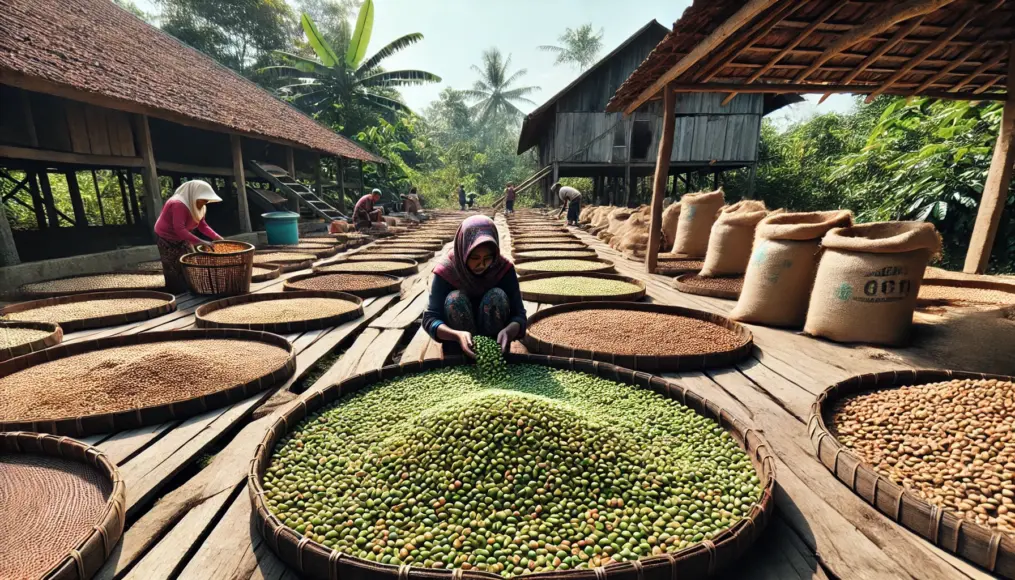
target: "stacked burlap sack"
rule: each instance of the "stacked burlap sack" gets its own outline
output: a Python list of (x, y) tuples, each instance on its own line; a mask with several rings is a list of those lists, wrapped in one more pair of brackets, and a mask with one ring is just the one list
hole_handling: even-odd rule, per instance
[(711, 229), (716, 220), (720, 209), (725, 205), (722, 189), (712, 192), (703, 192), (683, 195), (680, 200), (681, 207), (673, 245), (671, 251), (675, 254), (680, 254), (696, 258), (705, 256), (708, 248)]
[(703, 277), (736, 276), (744, 274), (750, 257), (757, 224), (769, 214), (763, 201), (744, 200), (721, 208), (715, 221), (710, 230), (704, 263), (699, 275)]
[(801, 328), (804, 324), (811, 291), (819, 263), (821, 239), (830, 229), (852, 225), (852, 214), (848, 210), (779, 214), (769, 215), (758, 223), (753, 242), (753, 249), (746, 266), (743, 287), (737, 304), (731, 313), (732, 318), (739, 321), (779, 327)]

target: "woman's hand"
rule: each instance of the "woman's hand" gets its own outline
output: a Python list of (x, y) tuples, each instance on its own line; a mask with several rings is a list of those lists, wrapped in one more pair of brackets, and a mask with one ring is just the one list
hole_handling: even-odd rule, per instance
[(455, 331), (459, 345), (464, 353), (471, 358), (475, 359), (476, 356), (473, 350), (474, 347), (471, 333), (464, 331)]
[(507, 353), (510, 347), (510, 343), (517, 337), (520, 331), (520, 325), (516, 322), (510, 322), (505, 328), (501, 330), (497, 337), (497, 341), (500, 345), (503, 353)]

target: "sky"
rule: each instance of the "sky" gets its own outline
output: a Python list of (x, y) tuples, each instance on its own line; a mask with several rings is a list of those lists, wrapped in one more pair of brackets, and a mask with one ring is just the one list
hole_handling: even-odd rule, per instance
[[(402, 88), (403, 99), (413, 110), (420, 112), (446, 87), (469, 89), (478, 76), (470, 67), (480, 63), (482, 51), (494, 46), (512, 57), (512, 71), (527, 69), (527, 75), (521, 78), (518, 85), (541, 87), (531, 96), (536, 105), (519, 106), (525, 113), (541, 104), (574, 79), (580, 72), (568, 66), (553, 66), (554, 54), (538, 50), (538, 45), (557, 44), (557, 37), (568, 27), (575, 28), (587, 22), (604, 31), (602, 56), (606, 54), (653, 18), (669, 29), (690, 4), (690, 0), (519, 0), (375, 0), (375, 18), (368, 56), (393, 39), (411, 32), (422, 32), (424, 40), (385, 60), (386, 69), (422, 69), (442, 77), (443, 83)], [(808, 101), (782, 110), (771, 115), (777, 124), (785, 125), (818, 113), (849, 110), (854, 102), (850, 95), (835, 95), (817, 107), (818, 95), (807, 96)], [(145, 11), (158, 12), (150, 0), (134, 1)]]

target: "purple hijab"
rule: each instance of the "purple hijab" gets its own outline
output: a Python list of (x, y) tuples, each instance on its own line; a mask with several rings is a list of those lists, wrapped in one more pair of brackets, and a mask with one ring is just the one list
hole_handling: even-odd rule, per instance
[[(500, 254), (498, 233), (494, 222), (484, 215), (476, 215), (468, 218), (462, 222), (456, 234), (453, 249), (437, 263), (434, 273), (442, 278), (455, 288), (462, 291), (471, 298), (477, 298), (496, 286), (513, 267), (512, 262)], [(492, 244), (496, 253), (494, 260), (483, 274), (477, 276), (467, 267), (467, 260), (470, 253), (482, 244)]]

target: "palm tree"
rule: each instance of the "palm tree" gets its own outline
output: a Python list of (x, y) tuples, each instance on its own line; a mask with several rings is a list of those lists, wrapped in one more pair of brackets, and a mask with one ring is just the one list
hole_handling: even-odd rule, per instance
[(594, 32), (591, 22), (576, 29), (567, 28), (558, 40), (563, 46), (542, 45), (538, 49), (556, 54), (555, 65), (566, 64), (577, 66), (578, 70), (583, 71), (596, 62), (598, 55), (602, 48), (602, 40), (604, 33), (602, 27), (598, 32)]
[(470, 68), (480, 75), (480, 80), (477, 80), (471, 90), (461, 91), (467, 98), (477, 101), (472, 107), (472, 112), (481, 125), (497, 118), (516, 120), (524, 114), (514, 103), (519, 102), (535, 105), (536, 103), (525, 97), (533, 92), (539, 90), (539, 87), (531, 86), (513, 88), (514, 83), (527, 74), (527, 69), (520, 69), (512, 74), (508, 73), (511, 63), (511, 55), (505, 60), (498, 48), (492, 48), (483, 52), (482, 59), (482, 68), (474, 65)]
[(407, 34), (389, 43), (372, 56), (364, 60), (372, 29), (374, 8), (372, 0), (366, 0), (361, 8), (355, 29), (350, 38), (344, 57), (340, 56), (318, 31), (312, 19), (305, 12), (300, 18), (310, 46), (318, 58), (314, 59), (283, 51), (274, 52), (286, 64), (265, 68), (277, 72), (283, 77), (296, 79), (295, 83), (280, 88), (281, 93), (314, 114), (331, 114), (361, 105), (381, 111), (409, 111), (396, 91), (397, 87), (439, 82), (442, 78), (432, 73), (420, 70), (384, 71), (381, 64), (385, 59), (423, 39), (420, 33)]

